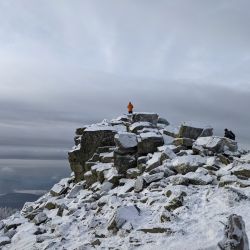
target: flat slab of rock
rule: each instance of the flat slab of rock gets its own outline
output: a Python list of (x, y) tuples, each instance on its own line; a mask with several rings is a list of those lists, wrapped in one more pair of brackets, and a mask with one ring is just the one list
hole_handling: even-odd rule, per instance
[(67, 196), (67, 198), (74, 198), (78, 195), (81, 190), (83, 190), (84, 186), (84, 184), (82, 183), (77, 183), (70, 191)]
[(173, 167), (178, 173), (185, 174), (189, 172), (194, 172), (206, 162), (206, 158), (204, 158), (198, 155), (186, 155), (188, 156), (183, 156), (177, 157), (171, 161), (170, 165), (173, 166)]
[(135, 206), (124, 206), (117, 208), (117, 209), (115, 213), (110, 221), (108, 226), (108, 230), (112, 230), (113, 232), (117, 232), (124, 224), (128, 222), (132, 224), (132, 225), (134, 224), (136, 220), (140, 219), (140, 213), (139, 209)]
[(51, 195), (54, 196), (58, 196), (62, 194), (66, 191), (67, 187), (66, 189), (65, 187), (58, 184), (55, 184), (50, 191)]
[(138, 112), (134, 113), (133, 113), (132, 117), (132, 121), (135, 122), (149, 122), (155, 125), (157, 124), (159, 116), (157, 116), (159, 115), (155, 113), (139, 112), (141, 113)]
[(190, 138), (196, 140), (198, 137), (203, 136), (212, 136), (213, 134), (213, 129), (210, 127), (200, 127), (194, 126), (190, 124), (182, 124), (179, 130), (178, 137), (183, 138)]
[(35, 225), (39, 225), (43, 223), (48, 219), (47, 215), (43, 212), (41, 212), (35, 216), (33, 220), (35, 224)]
[(131, 168), (127, 170), (127, 175), (126, 173), (127, 178), (132, 178), (130, 179), (137, 178), (141, 173), (141, 171), (137, 168)]
[(125, 150), (137, 147), (137, 145), (138, 143), (136, 134), (132, 133), (124, 132), (123, 133), (119, 133), (115, 135), (115, 142), (117, 147)]
[(187, 174), (183, 176), (187, 178), (188, 178), (188, 182), (191, 184), (196, 185), (207, 185), (211, 183), (212, 183), (213, 179), (210, 175), (203, 175), (205, 174), (194, 172), (196, 173), (190, 172), (188, 173)]
[(194, 146), (200, 147), (204, 147), (203, 148), (216, 153), (222, 153), (226, 150), (228, 150), (233, 151), (231, 152), (237, 151), (237, 142), (234, 141), (224, 137), (209, 136), (211, 137), (200, 137), (194, 142)]
[(119, 191), (117, 193), (118, 196), (120, 196), (124, 194), (133, 190), (134, 189), (135, 181), (136, 180), (127, 180), (125, 184), (123, 185), (125, 186), (119, 187), (118, 186)]
[(114, 165), (116, 168), (118, 172), (118, 174), (125, 175), (126, 175), (126, 173), (129, 168), (133, 168), (136, 167), (137, 163), (136, 157), (133, 155), (121, 155), (117, 153), (115, 153), (114, 156)]
[(151, 159), (147, 161), (146, 172), (148, 172), (161, 165), (161, 157), (162, 153), (158, 152), (157, 152), (155, 153), (154, 153), (152, 158)]
[(243, 164), (238, 166), (237, 166), (232, 169), (232, 173), (237, 176), (239, 177), (243, 177), (250, 178), (250, 164)]
[(154, 128), (154, 125), (152, 123), (146, 122), (137, 122), (133, 123), (131, 126), (130, 124), (129, 131), (130, 131), (134, 133), (136, 133), (140, 130), (144, 129), (145, 128)]

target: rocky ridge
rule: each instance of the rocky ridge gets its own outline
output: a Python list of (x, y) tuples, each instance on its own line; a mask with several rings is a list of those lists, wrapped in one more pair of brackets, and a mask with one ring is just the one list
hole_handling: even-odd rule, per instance
[(246, 223), (246, 231), (243, 220), (237, 230), (242, 230), (243, 240), (238, 236), (241, 247), (237, 249), (248, 249), (247, 237), (250, 233), (250, 222), (248, 212), (250, 192), (250, 152), (239, 148), (236, 142), (230, 139), (213, 135), (213, 128), (206, 126), (196, 126), (186, 123), (177, 128), (171, 127), (168, 121), (154, 113), (136, 113), (132, 115), (124, 115), (110, 121), (105, 120), (100, 123), (86, 126), (76, 129), (75, 145), (68, 155), (72, 175), (55, 184), (50, 191), (35, 202), (26, 203), (21, 211), (5, 220), (0, 222), (0, 246), (4, 249), (140, 249), (149, 249), (154, 246), (170, 249), (215, 249), (219, 247), (223, 249), (235, 249), (229, 246), (221, 221), (225, 224), (231, 214), (240, 214)]

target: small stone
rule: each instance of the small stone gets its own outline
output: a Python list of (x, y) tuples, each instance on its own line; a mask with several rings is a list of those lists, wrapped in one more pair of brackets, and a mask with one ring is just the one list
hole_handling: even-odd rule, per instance
[(134, 185), (134, 191), (138, 193), (139, 192), (141, 192), (144, 188), (145, 187), (145, 183), (144, 178), (143, 178), (141, 176), (137, 177), (137, 178)]

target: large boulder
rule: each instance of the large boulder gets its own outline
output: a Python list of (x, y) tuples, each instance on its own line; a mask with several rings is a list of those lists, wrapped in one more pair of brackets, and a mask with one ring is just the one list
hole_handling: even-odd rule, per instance
[(155, 113), (139, 112), (135, 113), (133, 113), (132, 117), (132, 121), (135, 122), (149, 122), (155, 125), (157, 124), (159, 116), (157, 116), (159, 115)]
[(133, 133), (123, 132), (115, 135), (115, 143), (118, 148), (119, 152), (124, 153), (131, 153), (136, 152), (138, 143), (136, 134)]
[(226, 223), (224, 231), (224, 236), (223, 240), (218, 243), (219, 248), (222, 250), (248, 250), (249, 248), (249, 244), (247, 235), (245, 229), (245, 224), (241, 216), (234, 214), (233, 214), (229, 216), (227, 224)]
[(208, 136), (212, 136), (213, 134), (213, 128), (209, 127), (200, 127), (187, 124), (182, 124), (179, 130), (179, 132), (178, 137), (183, 138), (188, 138), (196, 140), (199, 137)]
[(116, 133), (116, 129), (110, 126), (104, 127), (106, 126), (91, 126), (93, 127), (88, 127), (83, 130), (85, 131), (81, 131), (81, 140), (79, 145), (73, 148), (73, 150), (69, 151), (68, 155), (68, 159), (72, 170), (75, 174), (76, 182), (79, 182), (82, 178), (83, 180), (83, 175), (85, 170), (84, 167), (86, 161), (92, 157), (95, 152), (96, 152), (97, 148), (107, 146), (115, 146), (114, 137)]
[(212, 183), (213, 179), (209, 174), (205, 175), (201, 173), (197, 172), (193, 173), (194, 172), (189, 172), (183, 176), (187, 178), (189, 183), (193, 185), (207, 185), (211, 183)]
[(149, 133), (144, 133), (140, 134), (140, 136), (138, 142), (138, 154), (141, 155), (145, 155), (149, 153), (152, 153), (157, 151), (157, 147), (162, 146), (164, 143), (163, 137), (162, 136), (157, 134), (153, 132), (147, 132)]
[(181, 156), (177, 157), (171, 161), (172, 162), (166, 164), (168, 167), (168, 165), (174, 169), (177, 172), (181, 174), (185, 174), (189, 172), (194, 172), (200, 167), (206, 163), (206, 158), (204, 158), (198, 155), (189, 155), (187, 156)]
[(129, 168), (135, 168), (137, 164), (137, 160), (135, 156), (133, 155), (122, 155), (116, 152), (115, 151), (114, 158), (114, 165), (116, 168), (118, 172), (118, 174), (124, 175), (125, 176)]
[(209, 137), (199, 137), (194, 143), (194, 147), (201, 147), (215, 153), (222, 153), (227, 150), (234, 152), (237, 151), (237, 142), (234, 141), (230, 139), (223, 137), (211, 136), (207, 136)]

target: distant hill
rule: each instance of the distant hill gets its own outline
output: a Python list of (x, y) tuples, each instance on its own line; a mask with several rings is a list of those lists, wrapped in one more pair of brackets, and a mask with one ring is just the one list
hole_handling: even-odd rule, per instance
[(9, 207), (15, 209), (20, 209), (23, 207), (24, 203), (29, 201), (29, 202), (37, 200), (40, 196), (40, 195), (31, 194), (25, 193), (10, 193), (0, 196), (0, 207)]

